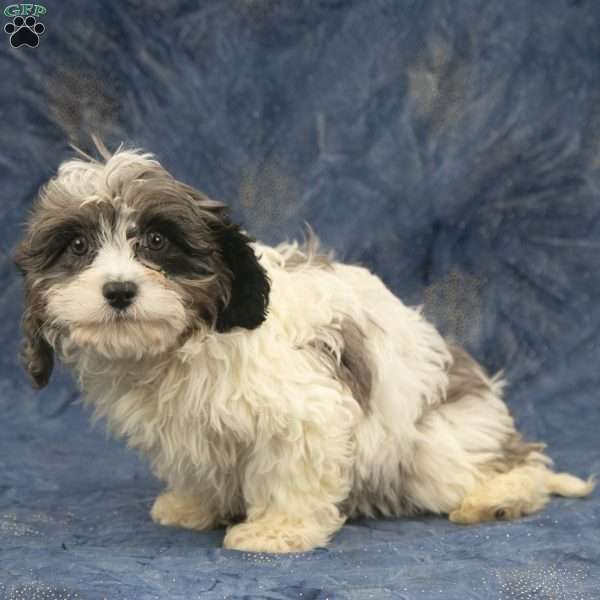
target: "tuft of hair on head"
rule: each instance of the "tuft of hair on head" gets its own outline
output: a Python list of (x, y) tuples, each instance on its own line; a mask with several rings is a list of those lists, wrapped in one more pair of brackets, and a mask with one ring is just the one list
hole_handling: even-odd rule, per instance
[[(124, 145), (121, 141), (115, 152), (111, 152), (98, 134), (92, 133), (90, 137), (95, 148), (100, 158), (106, 162), (115, 154), (119, 153), (123, 149)], [(69, 145), (79, 156), (89, 162), (98, 163), (100, 160), (88, 153), (78, 146), (71, 142)]]
[(107, 161), (116, 153), (120, 152), (123, 147), (123, 143), (120, 144), (115, 153), (111, 153), (106, 146), (103, 141), (98, 135), (94, 133), (91, 136), (95, 146), (102, 158)]

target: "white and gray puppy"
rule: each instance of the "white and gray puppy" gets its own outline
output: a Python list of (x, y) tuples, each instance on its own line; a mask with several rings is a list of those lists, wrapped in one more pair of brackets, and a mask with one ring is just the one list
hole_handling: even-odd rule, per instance
[(448, 514), (452, 521), (463, 523), (515, 518), (541, 509), (551, 493), (579, 497), (590, 493), (594, 482), (552, 472), (542, 445), (524, 442), (501, 398), (502, 379), (489, 377), (467, 353), (448, 344), (417, 310), (406, 306), (368, 269), (342, 264), (318, 253), (316, 244), (270, 247), (254, 243), (230, 218), (225, 207), (172, 177), (150, 154), (121, 149), (99, 161), (86, 157), (67, 160), (41, 192), (16, 256), (24, 278), (25, 298), (23, 362), (38, 388), (49, 382), (55, 352), (76, 373), (86, 399), (116, 434), (149, 458), (155, 474), (168, 488), (155, 502), (150, 515), (157, 523), (200, 529), (227, 523), (226, 548), (270, 552), (304, 551), (326, 543), (350, 516), (408, 516), (420, 512)]

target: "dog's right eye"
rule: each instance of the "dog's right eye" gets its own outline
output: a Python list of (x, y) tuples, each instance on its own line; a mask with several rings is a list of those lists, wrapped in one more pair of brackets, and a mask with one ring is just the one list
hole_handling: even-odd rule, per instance
[(78, 256), (82, 256), (87, 254), (89, 247), (88, 241), (83, 236), (77, 236), (72, 240), (70, 244), (70, 248), (73, 253)]

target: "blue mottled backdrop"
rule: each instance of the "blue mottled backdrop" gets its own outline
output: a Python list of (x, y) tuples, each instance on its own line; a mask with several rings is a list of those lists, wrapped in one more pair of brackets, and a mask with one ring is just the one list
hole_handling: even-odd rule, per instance
[(16, 361), (22, 290), (9, 257), (37, 189), (69, 153), (69, 141), (89, 150), (89, 132), (97, 131), (112, 148), (121, 141), (153, 151), (176, 176), (233, 205), (235, 213), (256, 236), (270, 243), (299, 235), (306, 220), (341, 258), (368, 265), (410, 304), (424, 303), (432, 320), (463, 343), (491, 370), (504, 368), (512, 384), (507, 397), (520, 425), (532, 438), (546, 440), (558, 466), (582, 475), (600, 471), (600, 94), (600, 3), (595, 0), (438, 0), (103, 0), (45, 0), (44, 31), (38, 48), (10, 48), (9, 36), (0, 31), (0, 310), (0, 595), (9, 600), (97, 600), (290, 599), (597, 600), (600, 596), (600, 493), (587, 500), (555, 500), (544, 513), (517, 522), (462, 528), (437, 517), (348, 523), (328, 548), (297, 556), (252, 555), (221, 550), (223, 531), (195, 533), (152, 524), (147, 513), (160, 486), (140, 460), (89, 422), (67, 373), (57, 373), (48, 389), (34, 394)]

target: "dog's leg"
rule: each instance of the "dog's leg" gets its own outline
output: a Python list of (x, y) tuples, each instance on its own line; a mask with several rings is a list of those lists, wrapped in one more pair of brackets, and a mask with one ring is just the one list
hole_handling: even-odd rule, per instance
[(506, 473), (494, 476), (477, 487), (464, 498), (460, 506), (449, 514), (449, 519), (455, 523), (468, 524), (494, 520), (511, 520), (540, 510), (548, 501), (551, 493), (563, 496), (578, 497), (588, 495), (594, 489), (594, 481), (591, 479), (587, 482), (571, 475), (554, 473), (542, 465), (525, 465), (513, 469)]
[[(254, 483), (263, 487), (266, 496), (272, 496), (271, 501), (248, 504), (247, 521), (229, 527), (224, 539), (224, 548), (253, 552), (283, 553), (308, 551), (318, 546), (325, 546), (332, 535), (341, 528), (345, 520), (333, 499), (334, 494), (316, 481), (308, 482), (316, 474), (311, 474), (302, 481), (302, 476), (290, 470), (287, 476), (273, 478)], [(342, 490), (347, 489), (345, 482), (339, 482)]]
[(318, 414), (320, 423), (292, 423), (287, 435), (270, 438), (256, 448), (246, 467), (243, 482), (243, 493), (246, 506), (246, 521), (228, 528), (224, 541), (225, 548), (247, 551), (281, 553), (306, 551), (326, 544), (331, 536), (343, 525), (345, 519), (337, 508), (349, 494), (351, 482), (352, 448), (349, 432), (343, 411), (332, 415), (335, 399), (329, 404), (323, 403), (323, 414)]
[(157, 497), (151, 510), (151, 517), (153, 521), (162, 525), (180, 527), (197, 530), (204, 530), (215, 526), (218, 521), (218, 515), (204, 504), (201, 498), (193, 495), (188, 495), (174, 491), (167, 491)]

